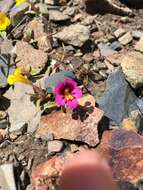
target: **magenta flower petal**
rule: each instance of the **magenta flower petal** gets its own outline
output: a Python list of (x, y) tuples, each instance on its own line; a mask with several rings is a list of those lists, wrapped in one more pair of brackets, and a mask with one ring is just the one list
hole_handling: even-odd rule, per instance
[(71, 91), (72, 90), (76, 87), (77, 87), (77, 83), (73, 80), (68, 78), (65, 78), (64, 82), (65, 86), (67, 86), (71, 87)]
[(63, 82), (59, 82), (54, 89), (54, 93), (56, 94), (60, 94), (61, 96), (61, 92), (64, 87), (64, 83)]
[(83, 94), (81, 89), (78, 87), (77, 87), (72, 91), (72, 95), (76, 98), (78, 98), (82, 97)]
[(60, 95), (56, 95), (55, 100), (55, 101), (57, 104), (62, 106), (66, 104), (67, 101), (66, 100), (64, 97), (65, 96)]
[(73, 100), (67, 101), (67, 106), (72, 109), (76, 108), (78, 104), (77, 99), (74, 98)]

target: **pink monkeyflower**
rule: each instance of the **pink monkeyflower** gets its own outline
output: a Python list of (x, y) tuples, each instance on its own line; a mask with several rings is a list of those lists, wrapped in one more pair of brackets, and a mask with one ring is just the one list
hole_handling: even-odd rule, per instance
[(66, 105), (68, 107), (73, 109), (77, 107), (78, 103), (78, 99), (83, 96), (82, 90), (78, 87), (76, 82), (73, 80), (68, 78), (64, 78), (66, 79), (62, 82), (60, 82), (55, 86), (54, 91), (55, 96), (55, 100), (58, 105), (62, 106)]

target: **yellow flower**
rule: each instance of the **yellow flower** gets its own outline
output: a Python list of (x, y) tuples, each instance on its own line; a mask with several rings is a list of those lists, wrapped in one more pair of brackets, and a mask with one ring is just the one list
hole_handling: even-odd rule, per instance
[(6, 29), (11, 23), (10, 19), (4, 14), (6, 13), (0, 12), (0, 31), (6, 30)]
[(26, 2), (28, 2), (28, 0), (16, 0), (16, 5), (18, 6), (23, 3)]
[(26, 76), (23, 76), (20, 68), (17, 68), (14, 72), (14, 73), (9, 75), (7, 79), (7, 83), (10, 85), (12, 85), (17, 82), (28, 84), (32, 84), (33, 83), (29, 80), (28, 80)]

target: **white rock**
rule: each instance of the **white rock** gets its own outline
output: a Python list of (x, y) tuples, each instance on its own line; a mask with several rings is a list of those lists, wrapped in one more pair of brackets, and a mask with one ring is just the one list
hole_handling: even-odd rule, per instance
[(132, 43), (133, 37), (131, 33), (132, 32), (127, 32), (127, 33), (123, 35), (123, 36), (119, 38), (119, 42), (123, 45), (126, 45), (130, 43), (131, 41)]
[(5, 97), (11, 100), (11, 103), (9, 108), (8, 109), (9, 118), (10, 122), (10, 132), (17, 132), (21, 130), (23, 130), (24, 125), (28, 125), (28, 129), (31, 131), (35, 129), (38, 125), (40, 121), (40, 111), (34, 104), (31, 100), (31, 98), (29, 94), (33, 94), (33, 90), (32, 86), (20, 83), (16, 83), (14, 87), (14, 90), (11, 88), (6, 92)]
[(17, 189), (16, 186), (15, 182), (14, 177), (13, 165), (11, 164), (3, 164), (5, 165), (1, 165), (0, 168), (0, 189), (5, 190), (15, 190)]

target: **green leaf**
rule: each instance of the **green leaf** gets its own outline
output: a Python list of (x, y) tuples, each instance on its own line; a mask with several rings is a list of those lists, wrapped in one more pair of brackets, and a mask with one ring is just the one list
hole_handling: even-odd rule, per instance
[(0, 36), (4, 39), (5, 39), (7, 35), (6, 31), (0, 31)]
[(47, 109), (57, 108), (57, 104), (54, 102), (48, 102), (44, 104), (44, 110)]

